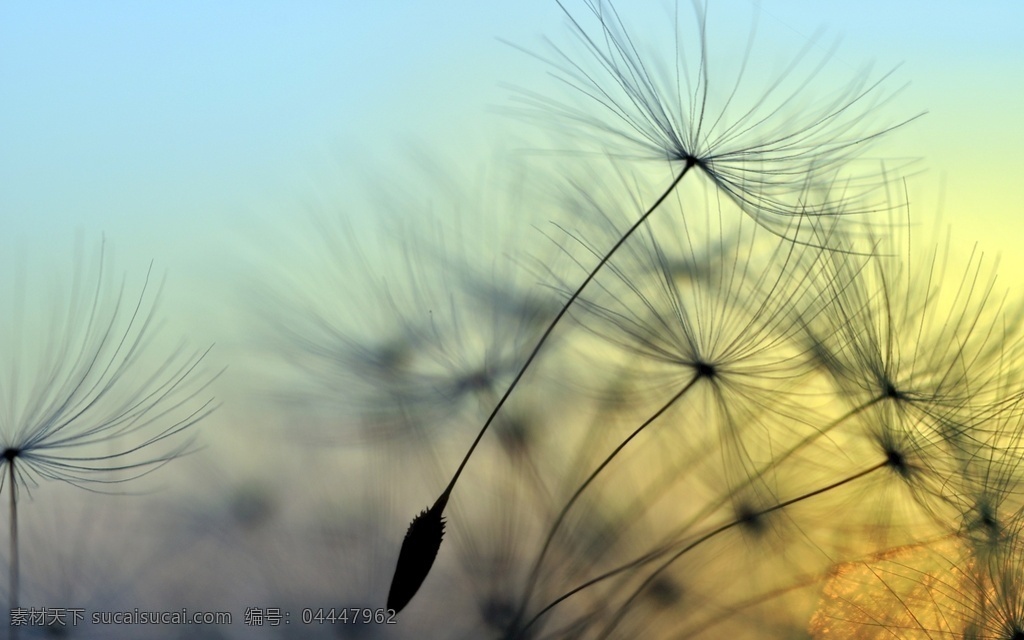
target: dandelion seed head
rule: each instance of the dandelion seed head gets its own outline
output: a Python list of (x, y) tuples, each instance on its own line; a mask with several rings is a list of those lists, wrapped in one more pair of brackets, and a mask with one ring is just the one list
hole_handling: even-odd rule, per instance
[(491, 596), (485, 597), (478, 602), (480, 616), (486, 628), (495, 631), (504, 632), (508, 630), (514, 622), (517, 611), (516, 604), (510, 597), (492, 594)]
[(717, 371), (716, 367), (712, 364), (698, 360), (694, 365), (694, 369), (698, 377), (701, 378), (712, 379), (716, 377)]
[(751, 504), (743, 502), (735, 507), (735, 518), (744, 532), (748, 533), (756, 537), (760, 536), (766, 533), (768, 529), (766, 519), (767, 515), (762, 511), (757, 509)]
[(229, 498), (229, 508), (234, 519), (243, 528), (249, 530), (255, 530), (265, 525), (274, 518), (277, 506), (272, 495), (265, 487), (254, 484), (248, 484), (236, 488)]
[(494, 372), (482, 368), (474, 371), (470, 371), (455, 377), (452, 384), (452, 390), (454, 395), (458, 396), (487, 393), (495, 391), (495, 385), (496, 381)]
[[(816, 91), (828, 75), (826, 63), (809, 60), (809, 46), (792, 56), (781, 72), (758, 69), (760, 61), (753, 53), (754, 28), (747, 43), (733, 43), (720, 58), (707, 41), (708, 13), (703, 3), (693, 3), (694, 12), (679, 11), (667, 22), (666, 41), (658, 51), (650, 46), (660, 39), (648, 29), (633, 29), (614, 4), (605, 0), (585, 0), (579, 13), (563, 5), (579, 49), (575, 51), (553, 45), (550, 57), (533, 54), (549, 64), (573, 97), (561, 99), (522, 90), (517, 97), (526, 105), (520, 112), (545, 124), (560, 123), (590, 134), (606, 155), (667, 160), (684, 168), (696, 167), (723, 195), (730, 198), (759, 223), (780, 232), (778, 217), (813, 215), (801, 210), (801, 194), (810, 184), (819, 189), (844, 173), (847, 203), (879, 187), (877, 176), (853, 172), (854, 161), (879, 137), (915, 118), (894, 121), (880, 113), (896, 92), (886, 88), (889, 73), (872, 80), (869, 69), (853, 75), (847, 86), (836, 91)], [(725, 67), (735, 66), (731, 85)]]
[(684, 591), (680, 585), (670, 576), (660, 575), (644, 589), (644, 595), (651, 600), (656, 607), (665, 609), (677, 606), (684, 597)]
[(20, 486), (37, 486), (41, 481), (56, 480), (98, 491), (101, 486), (134, 480), (193, 450), (196, 425), (215, 409), (215, 402), (200, 397), (216, 377), (201, 373), (209, 350), (188, 352), (180, 342), (161, 353), (157, 312), (161, 285), (153, 283), (152, 264), (135, 292), (125, 275), (120, 282), (110, 279), (103, 241), (92, 259), (76, 253), (75, 272), (67, 291), (54, 295), (62, 303), (23, 301), (11, 322), (12, 335), (20, 335), (27, 317), (44, 328), (36, 338), (0, 344), (0, 394), (5, 399), (0, 421), (0, 440), (4, 445), (2, 459)]
[[(573, 318), (625, 357), (627, 370), (632, 366), (649, 381), (676, 387), (695, 378), (710, 383), (725, 395), (757, 394), (783, 380), (795, 380), (811, 366), (810, 359), (790, 338), (800, 331), (795, 315), (806, 303), (822, 248), (792, 245), (744, 218), (728, 219), (731, 204), (711, 201), (703, 212), (697, 203), (682, 197), (665, 202), (658, 221), (650, 221), (625, 243), (579, 299)], [(597, 188), (589, 190), (578, 188), (565, 192), (578, 211), (590, 219), (586, 232), (574, 232), (565, 244), (566, 253), (597, 254), (614, 242), (626, 221), (619, 219), (632, 208), (631, 199)], [(621, 369), (623, 362), (614, 358), (611, 365)], [(573, 258), (584, 265), (584, 257)]]
[(880, 386), (882, 397), (897, 401), (901, 401), (906, 399), (906, 396), (900, 391), (896, 387), (890, 380), (882, 380)]
[(907, 462), (906, 456), (900, 451), (893, 447), (887, 447), (884, 452), (886, 459), (886, 466), (899, 475), (906, 477), (910, 476), (911, 470)]
[(1005, 534), (1005, 529), (995, 506), (990, 501), (981, 499), (965, 517), (964, 526), (968, 537), (977, 554), (990, 554), (1004, 552), (1005, 546), (1009, 539)]
[(495, 425), (496, 434), (503, 449), (510, 457), (516, 458), (527, 454), (533, 443), (534, 436), (533, 432), (534, 428), (530, 419), (521, 415), (506, 416), (502, 415)]

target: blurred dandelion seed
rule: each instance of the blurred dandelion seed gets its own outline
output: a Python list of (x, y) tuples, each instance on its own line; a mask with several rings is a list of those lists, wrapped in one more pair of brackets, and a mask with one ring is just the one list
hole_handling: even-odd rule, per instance
[[(157, 352), (155, 314), (160, 287), (153, 291), (150, 266), (136, 299), (128, 296), (125, 283), (115, 286), (108, 281), (103, 243), (92, 267), (80, 259), (63, 314), (40, 308), (28, 327), (20, 326), (24, 309), (11, 321), (14, 344), (3, 344), (5, 369), (0, 377), (0, 394), (4, 407), (0, 415), (0, 446), (2, 450), (0, 490), (6, 489), (9, 497), (11, 564), (9, 598), (11, 609), (19, 606), (18, 505), (21, 493), (44, 481), (59, 481), (92, 491), (105, 492), (104, 486), (132, 481), (189, 452), (194, 445), (193, 427), (214, 410), (213, 400), (200, 398), (213, 379), (199, 369), (210, 350), (189, 352), (180, 345), (163, 354)], [(26, 336), (27, 327), (42, 333)]]

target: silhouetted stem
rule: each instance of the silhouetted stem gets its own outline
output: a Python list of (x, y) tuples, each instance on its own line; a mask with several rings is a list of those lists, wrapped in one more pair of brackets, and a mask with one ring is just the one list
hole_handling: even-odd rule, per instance
[[(703, 535), (674, 554), (647, 577), (621, 606), (618, 612), (597, 640), (602, 640), (608, 637), (624, 616), (628, 607), (651, 582), (683, 555), (705, 542), (747, 521), (747, 518), (738, 518), (715, 529)], [(792, 505), (841, 487), (871, 474), (881, 469), (891, 466), (891, 461), (887, 459), (882, 462), (846, 478), (794, 498), (781, 502), (755, 514), (759, 518)]]
[[(19, 574), (20, 570), (19, 561), (18, 534), (17, 505), (14, 462), (12, 457), (8, 462), (9, 499), (10, 521), (10, 556), (11, 560), (9, 582), (9, 614), (13, 619), (15, 609), (19, 607)], [(18, 633), (18, 626), (11, 624), (9, 638), (16, 640)]]
[(388, 607), (399, 612), (416, 593), (432, 566), (441, 543), (444, 529), (443, 513), (454, 487), (478, 444), (558, 324), (582, 293), (618, 250), (668, 197), (680, 183), (689, 170), (699, 162), (691, 157), (680, 172), (652, 205), (628, 228), (614, 245), (609, 249), (572, 294), (545, 330), (509, 385), (499, 399), (467, 451), (447, 486), (432, 506), (414, 518), (403, 542), (388, 598)]
[(615, 448), (587, 478), (573, 494), (565, 505), (560, 511), (546, 538), (542, 548), (532, 568), (516, 619), (519, 620), (525, 612), (536, 584), (540, 569), (556, 533), (570, 510), (582, 494), (617, 455), (639, 434), (662, 415), (691, 389), (703, 375), (698, 373), (660, 408), (639, 426)]
[[(627, 570), (641, 566), (664, 556), (671, 548), (663, 548), (648, 553), (628, 563), (609, 570), (552, 600), (526, 622), (520, 631), (524, 631), (533, 626), (549, 611), (572, 596), (603, 582)], [(781, 461), (788, 459), (806, 446), (847, 421), (857, 416), (886, 398), (886, 395), (880, 395), (851, 410), (824, 428), (803, 439), (789, 450), (783, 453), (766, 468), (754, 475), (748, 480), (748, 484), (763, 476), (766, 471)], [(754, 515), (760, 517), (796, 503), (822, 494), (891, 464), (890, 459), (886, 462), (829, 485), (816, 489), (812, 492), (776, 505)], [(657, 570), (655, 575), (688, 551), (744, 521), (737, 519), (709, 532), (674, 555), (671, 560)]]
[(690, 158), (679, 174), (656, 201), (628, 228), (614, 245), (609, 249), (572, 294), (545, 330), (508, 387), (498, 401), (471, 445), (442, 495), (446, 500), (483, 436), (546, 342), (558, 324), (585, 289), (618, 250), (668, 197), (674, 190), (693, 166), (697, 165), (697, 160)]

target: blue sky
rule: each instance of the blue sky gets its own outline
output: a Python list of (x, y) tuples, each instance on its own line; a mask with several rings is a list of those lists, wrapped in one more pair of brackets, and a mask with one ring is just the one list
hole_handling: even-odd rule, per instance
[[(123, 269), (141, 268), (151, 259), (171, 272), (170, 288), (195, 299), (196, 288), (230, 275), (234, 252), (248, 252), (277, 225), (294, 226), (310, 207), (337, 207), (358, 222), (368, 216), (360, 201), (360, 184), (386, 172), (413, 148), (470, 163), (485, 161), (490, 146), (504, 143), (509, 125), (488, 111), (507, 102), (506, 84), (543, 84), (545, 68), (498, 38), (543, 50), (543, 35), (557, 42), (567, 37), (566, 20), (553, 0), (510, 3), (451, 2), (430, 4), (395, 0), (379, 2), (12, 2), (0, 7), (0, 220), (5, 248), (30, 253), (45, 262), (67, 252), (76, 233), (90, 239), (105, 233)], [(1024, 49), (1016, 44), (1023, 19), (1020, 2), (945, 3), (901, 2), (816, 3), (808, 0), (762, 1), (760, 8), (758, 47), (796, 48), (823, 27), (822, 50), (840, 36), (836, 67), (854, 69), (871, 60), (882, 70), (902, 63), (895, 82), (912, 84), (897, 100), (906, 114), (928, 109), (930, 115), (893, 139), (893, 153), (923, 157), (922, 206), (934, 208), (942, 191), (947, 206), (990, 246), (1023, 232), (1019, 151), (1024, 141), (1017, 114), (1024, 112), (1019, 78), (1024, 76)], [(709, 21), (725, 34), (734, 28), (745, 38), (754, 6), (749, 0), (710, 2)], [(621, 2), (621, 13), (657, 28), (668, 3)]]
[[(544, 66), (502, 40), (544, 52), (544, 36), (559, 44), (571, 36), (556, 0), (416, 2), (412, 0), (313, 0), (43, 1), (11, 0), (0, 6), (0, 328), (10, 314), (18, 331), (0, 331), (0, 355), (15, 341), (33, 355), (33, 336), (50, 355), (63, 344), (51, 335), (55, 320), (33, 317), (58, 306), (78, 250), (92, 257), (102, 234), (116, 273), (128, 272), (128, 301), (136, 295), (152, 259), (156, 280), (167, 275), (159, 317), (172, 348), (183, 336), (194, 349), (217, 343), (208, 360), (210, 372), (229, 366), (210, 391), (223, 405), (202, 428), (203, 453), (170, 466), (185, 482), (190, 515), (198, 505), (218, 515), (232, 477), (248, 478), (305, 496), (294, 509), (349, 499), (343, 485), (321, 484), (335, 473), (354, 474), (337, 449), (319, 446), (298, 456), (282, 455), (281, 441), (297, 443), (304, 412), (280, 406), (248, 376), (257, 366), (288, 369), (259, 330), (257, 302), (281, 305), (280, 298), (255, 298), (253, 289), (279, 272), (293, 275), (319, 239), (309, 214), (342, 215), (358, 233), (371, 231), (378, 221), (369, 198), (426, 159), (448, 176), (478, 170), (498, 151), (519, 144), (528, 125), (494, 113), (509, 102), (509, 84), (544, 90), (552, 85)], [(808, 58), (841, 39), (824, 81), (842, 81), (871, 61), (877, 74), (897, 66), (893, 86), (909, 83), (892, 106), (897, 117), (929, 112), (886, 142), (882, 153), (922, 159), (908, 187), (916, 217), (929, 220), (940, 208), (954, 228), (956, 246), (1005, 253), (999, 285), (1019, 292), (1024, 255), (1016, 246), (1024, 235), (1024, 124), (1024, 46), (1019, 45), (1024, 3), (1016, 0), (978, 2), (761, 0), (755, 57), (790, 56), (823, 28)], [(755, 4), (752, 0), (708, 0), (711, 45), (721, 52), (746, 45)], [(623, 17), (656, 40), (671, 31), (671, 0), (619, 1)], [(14, 359), (0, 373), (6, 394), (31, 394)], [(353, 304), (316, 282), (308, 290), (339, 305)], [(584, 0), (563, 0), (571, 10), (585, 11)]]

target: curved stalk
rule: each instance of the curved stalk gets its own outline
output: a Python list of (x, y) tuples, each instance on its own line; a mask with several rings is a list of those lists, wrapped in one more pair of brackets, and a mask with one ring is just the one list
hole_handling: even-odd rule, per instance
[(403, 609), (415, 594), (430, 571), (442, 541), (444, 530), (443, 513), (454, 487), (479, 443), (525, 374), (556, 327), (585, 289), (619, 249), (647, 220), (671, 194), (690, 170), (700, 162), (697, 158), (689, 157), (680, 172), (651, 206), (622, 234), (617, 242), (609, 249), (572, 294), (547, 327), (509, 385), (499, 399), (473, 441), (445, 489), (430, 508), (422, 512), (412, 521), (401, 546), (388, 597), (387, 606), (397, 612)]
[(577, 489), (559, 512), (553, 524), (549, 530), (541, 550), (533, 565), (516, 617), (517, 622), (523, 616), (535, 587), (542, 563), (556, 534), (568, 513), (582, 494), (615, 457), (639, 434), (662, 415), (691, 389), (703, 377), (702, 373), (698, 373), (669, 399), (664, 405), (648, 418), (628, 436), (603, 460)]
[[(15, 457), (10, 457), (8, 461), (9, 501), (10, 531), (10, 556), (11, 560), (9, 580), (9, 615), (13, 616), (15, 611), (19, 606), (19, 585), (20, 571), (18, 533), (18, 518), (14, 463)], [(16, 640), (18, 635), (18, 626), (13, 624), (11, 620), (9, 639)]]
[[(654, 561), (669, 552), (674, 543), (653, 550), (626, 564), (619, 566), (589, 580), (563, 594), (546, 605), (528, 620), (520, 631), (524, 631), (535, 624), (547, 613), (566, 600), (588, 588), (631, 569), (639, 567)], [(884, 395), (870, 400), (839, 417), (827, 426), (803, 439), (777, 457), (769, 466), (750, 477), (747, 484), (763, 476), (770, 469), (837, 427), (885, 399)], [(769, 508), (754, 515), (759, 517), (808, 498), (838, 487), (887, 465), (891, 465), (891, 460), (886, 461), (866, 471)], [(737, 520), (709, 532), (674, 556), (665, 566), (695, 546), (745, 521)], [(696, 521), (706, 516), (709, 511), (705, 511)], [(731, 491), (725, 498), (735, 493)]]
[(614, 245), (609, 249), (572, 294), (545, 330), (516, 375), (498, 401), (471, 445), (448, 485), (437, 502), (440, 503), (443, 497), (445, 503), (479, 442), (539, 353), (541, 349), (556, 327), (585, 289), (618, 250), (647, 220), (660, 206), (676, 188), (691, 168), (697, 165), (697, 160), (691, 157), (679, 174), (656, 201), (628, 228)]

